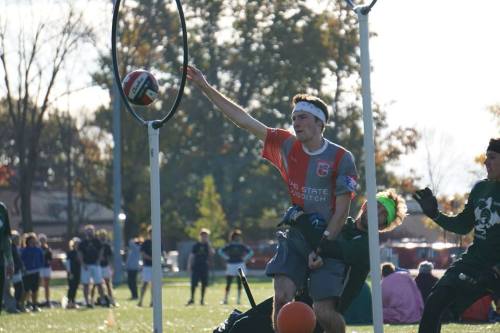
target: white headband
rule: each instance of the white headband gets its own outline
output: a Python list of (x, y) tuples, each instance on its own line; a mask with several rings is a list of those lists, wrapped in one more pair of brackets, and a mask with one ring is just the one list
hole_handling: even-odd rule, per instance
[(295, 106), (292, 112), (292, 114), (296, 112), (302, 111), (303, 112), (307, 112), (315, 116), (320, 119), (323, 123), (326, 123), (326, 118), (324, 112), (313, 104), (309, 102), (305, 101), (299, 101)]

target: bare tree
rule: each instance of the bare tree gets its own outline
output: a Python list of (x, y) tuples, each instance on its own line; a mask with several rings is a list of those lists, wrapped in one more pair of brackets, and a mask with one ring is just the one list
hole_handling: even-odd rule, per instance
[[(75, 10), (71, 5), (67, 5), (60, 18), (44, 23), (37, 24), (32, 37), (22, 25), (16, 32), (12, 32), (7, 23), (8, 18), (0, 14), (0, 57), (3, 73), (3, 79), (0, 84), (0, 88), (5, 90), (6, 109), (9, 116), (9, 121), (14, 131), (15, 151), (17, 156), (18, 192), (20, 199), (22, 222), (22, 227), (25, 232), (32, 231), (31, 195), (37, 170), (39, 158), (39, 143), (44, 127), (44, 119), (52, 109), (55, 98), (58, 75), (64, 70), (64, 66), (69, 56), (76, 51), (85, 43), (93, 40), (93, 32), (91, 27), (84, 22), (82, 13)], [(27, 23), (35, 21), (24, 17)], [(13, 35), (17, 41), (11, 44)]]
[(433, 130), (425, 130), (422, 135), (423, 143), (423, 147), (425, 150), (425, 156), (423, 160), (428, 183), (434, 193), (439, 194), (447, 184), (454, 177), (458, 167), (456, 163), (460, 156), (453, 148), (452, 144), (453, 140), (450, 136), (442, 133), (438, 133)]

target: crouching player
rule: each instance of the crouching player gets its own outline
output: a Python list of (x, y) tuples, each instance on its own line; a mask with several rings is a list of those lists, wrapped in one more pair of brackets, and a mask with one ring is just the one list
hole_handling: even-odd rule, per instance
[[(339, 312), (344, 313), (352, 302), (360, 292), (370, 270), (369, 255), (367, 202), (365, 201), (362, 205), (355, 219), (350, 216), (339, 235), (335, 240), (324, 240), (320, 242), (319, 249), (319, 258), (310, 268), (314, 270), (321, 267), (325, 258), (332, 258), (340, 260), (350, 267), (350, 271), (348, 280), (340, 300)], [(402, 223), (406, 215), (407, 209), (405, 200), (392, 189), (391, 189), (376, 194), (378, 218), (378, 228), (379, 232), (384, 232), (391, 231)], [(307, 218), (307, 214), (304, 214), (303, 218)]]

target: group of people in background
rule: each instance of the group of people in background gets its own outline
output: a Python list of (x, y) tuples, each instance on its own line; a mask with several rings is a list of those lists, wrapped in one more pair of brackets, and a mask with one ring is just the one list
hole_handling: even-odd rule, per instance
[[(51, 265), (53, 257), (52, 251), (48, 244), (46, 235), (31, 233), (20, 235), (18, 231), (10, 229), (6, 207), (2, 203), (0, 211), (3, 215), (0, 231), (10, 236), (0, 241), (0, 245), (9, 244), (9, 251), (1, 251), (11, 256), (2, 255), (1, 277), (7, 276), (14, 290), (14, 298), (16, 302), (16, 312), (40, 312), (42, 307), (51, 307), (59, 302), (50, 301), (50, 281), (52, 273)], [(88, 225), (83, 228), (83, 237), (73, 237), (69, 242), (64, 263), (67, 274), (67, 304), (60, 304), (69, 310), (81, 307), (93, 308), (95, 304), (106, 306), (116, 306), (113, 294), (111, 265), (113, 261), (113, 252), (106, 229), (96, 230), (93, 225)], [(137, 237), (130, 240), (127, 245), (125, 266), (127, 273), (127, 282), (131, 295), (130, 300), (138, 300), (137, 306), (143, 306), (145, 295), (152, 281), (152, 252), (151, 227), (147, 227), (147, 238)], [(187, 269), (191, 276), (191, 297), (186, 305), (193, 305), (197, 286), (201, 283), (201, 295), (200, 304), (204, 305), (205, 292), (209, 281), (209, 271), (213, 257), (216, 253), (209, 240), (210, 230), (202, 228), (199, 234), (199, 240), (193, 246), (188, 259)], [(242, 243), (242, 231), (236, 228), (230, 234), (228, 243), (216, 252), (227, 262), (226, 283), (222, 304), (227, 304), (231, 285), (235, 277), (238, 286), (237, 303), (241, 304), (241, 282), (237, 277), (239, 268), (246, 272), (246, 263), (253, 255), (252, 249)], [(39, 286), (44, 288), (45, 302), (39, 302)], [(78, 302), (76, 296), (81, 284), (84, 302)], [(138, 289), (138, 275), (141, 275), (142, 287)], [(4, 281), (0, 281), (0, 285), (4, 286)], [(152, 297), (148, 305), (152, 306)], [(7, 265), (2, 264), (7, 259)], [(7, 272), (2, 270), (7, 266)], [(96, 291), (98, 296), (95, 301)]]
[[(29, 311), (40, 311), (40, 307), (51, 307), (50, 288), (52, 251), (48, 245), (47, 240), (47, 236), (43, 234), (28, 233), (21, 235), (15, 230), (12, 230), (12, 238), (11, 250), (13, 262), (13, 267), (12, 282), (15, 291), (14, 296), (16, 303), (16, 311), (24, 312)], [(43, 289), (45, 298), (45, 302), (39, 302), (39, 289), (41, 285)]]
[[(387, 324), (414, 324), (419, 323), (423, 315), (424, 305), (434, 286), (439, 280), (439, 273), (435, 270), (432, 262), (426, 260), (419, 263), (415, 274), (407, 269), (399, 267), (390, 262), (385, 262), (381, 264), (382, 281), (381, 282), (383, 322)], [(446, 309), (442, 317), (442, 322), (500, 322), (500, 294), (494, 293), (490, 295), (485, 295), (460, 313), (454, 311), (453, 307)], [(348, 309), (344, 313), (346, 324), (353, 325), (368, 325), (373, 323), (372, 313), (371, 290), (366, 282), (361, 291), (351, 303)]]
[[(21, 235), (15, 230), (9, 230), (9, 239), (3, 238), (0, 243), (10, 245), (9, 251), (3, 250), (2, 260), (8, 263), (0, 266), (7, 267), (6, 272), (0, 272), (0, 285), (4, 287), (4, 278), (8, 277), (14, 291), (15, 308), (11, 312), (36, 312), (41, 311), (41, 307), (50, 307), (59, 303), (51, 300), (50, 284), (52, 272), (51, 266), (53, 258), (53, 253), (49, 245), (45, 234), (28, 233)], [(115, 305), (111, 280), (112, 273), (110, 265), (113, 254), (109, 241), (107, 231), (103, 229), (96, 231), (94, 225), (87, 225), (84, 229), (84, 238), (73, 237), (69, 242), (65, 262), (68, 286), (66, 308), (71, 309), (78, 307), (76, 296), (79, 285), (83, 285), (84, 305), (90, 308), (94, 306), (95, 288), (99, 295), (97, 302), (101, 305)], [(2, 203), (2, 219), (2, 228), (10, 228), (7, 211)], [(39, 294), (40, 286), (44, 291), (45, 300), (40, 303)]]
[[(88, 225), (84, 227), (84, 239), (74, 238), (69, 242), (70, 251), (67, 253), (66, 268), (68, 272), (68, 307), (73, 308), (78, 307), (75, 298), (79, 283), (83, 286), (84, 305), (89, 308), (94, 308), (94, 302), (95, 290), (97, 289), (99, 296), (97, 304), (108, 306), (115, 305), (111, 281), (111, 264), (113, 256), (106, 229), (101, 229), (96, 233), (94, 225)], [(103, 284), (107, 289), (105, 294)], [(92, 290), (90, 287), (92, 282)]]
[[(418, 267), (418, 273), (413, 279), (407, 270), (398, 268), (391, 263), (386, 263), (382, 264), (382, 287), (383, 317), (385, 323), (396, 324), (409, 324), (418, 323), (422, 317), (425, 303), (439, 279), (434, 272), (434, 265), (428, 261), (422, 261)], [(485, 295), (463, 309), (457, 312), (454, 307), (446, 308), (442, 315), (442, 322), (500, 322), (500, 293), (494, 292), (490, 294)]]

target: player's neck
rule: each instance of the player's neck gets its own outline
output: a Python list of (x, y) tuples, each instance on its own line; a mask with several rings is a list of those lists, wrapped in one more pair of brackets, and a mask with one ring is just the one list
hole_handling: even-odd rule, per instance
[(306, 152), (310, 154), (313, 154), (322, 149), (325, 143), (326, 143), (322, 135), (321, 136), (317, 136), (313, 137), (309, 140), (302, 142), (302, 144)]

